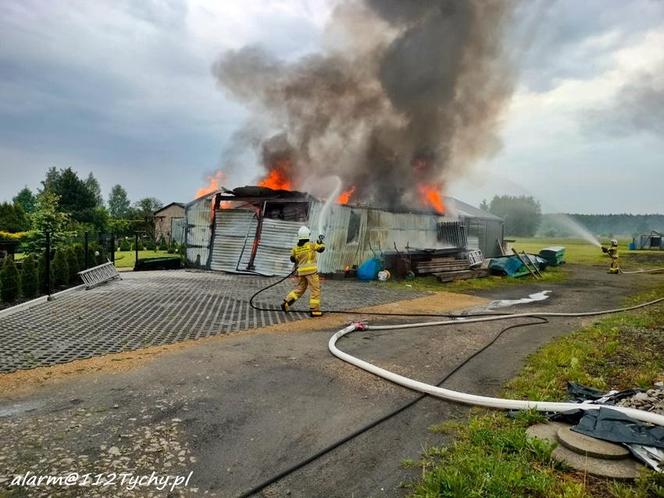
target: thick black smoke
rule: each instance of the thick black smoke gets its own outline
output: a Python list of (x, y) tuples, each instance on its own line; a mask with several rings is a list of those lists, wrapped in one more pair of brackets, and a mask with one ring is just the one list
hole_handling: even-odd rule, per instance
[[(283, 62), (257, 46), (224, 53), (212, 68), (219, 84), (233, 98), (245, 103), (257, 121), (269, 123), (273, 134), (286, 134), (285, 148), (292, 156), (295, 186), (326, 175), (339, 175), (346, 187), (357, 186), (353, 199), (396, 207), (417, 204), (419, 186), (423, 184), (442, 186), (447, 179), (462, 172), (475, 160), (495, 152), (500, 146), (495, 134), (497, 122), (512, 92), (513, 72), (503, 47), (505, 28), (510, 20), (514, 5), (511, 0), (349, 0), (336, 7), (327, 30), (329, 43), (324, 53), (305, 57), (295, 62)], [(270, 158), (265, 156), (265, 167), (270, 168)]]

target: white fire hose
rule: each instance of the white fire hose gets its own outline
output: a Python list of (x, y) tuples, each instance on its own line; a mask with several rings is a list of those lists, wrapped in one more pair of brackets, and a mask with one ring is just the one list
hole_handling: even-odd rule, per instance
[(660, 298), (653, 301), (626, 308), (592, 312), (578, 313), (554, 313), (550, 312), (536, 313), (526, 313), (498, 316), (417, 323), (394, 325), (370, 326), (359, 322), (353, 323), (335, 333), (329, 340), (328, 346), (331, 353), (342, 360), (366, 371), (407, 388), (444, 399), (461, 403), (499, 409), (516, 410), (533, 410), (548, 412), (563, 412), (576, 409), (587, 410), (597, 410), (603, 406), (619, 411), (634, 419), (657, 425), (664, 426), (664, 416), (641, 410), (610, 405), (605, 405), (586, 403), (552, 402), (506, 399), (475, 395), (443, 388), (417, 381), (384, 369), (339, 350), (336, 346), (337, 341), (346, 335), (359, 330), (393, 330), (434, 326), (443, 326), (507, 320), (518, 318), (561, 317), (585, 317), (619, 313), (638, 309), (664, 302), (664, 298)]

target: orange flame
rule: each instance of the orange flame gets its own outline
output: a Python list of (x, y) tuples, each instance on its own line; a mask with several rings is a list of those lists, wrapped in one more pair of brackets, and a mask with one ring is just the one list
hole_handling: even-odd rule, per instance
[(341, 193), (338, 198), (337, 201), (338, 204), (347, 205), (349, 202), (357, 187), (353, 186), (351, 188)]
[(290, 173), (292, 169), (291, 159), (281, 159), (275, 161), (271, 164), (270, 164), (268, 173), (258, 182), (258, 186), (265, 187), (277, 190), (292, 190), (293, 186)]
[(221, 184), (224, 180), (224, 175), (222, 171), (215, 171), (214, 175), (210, 175), (207, 177), (208, 185), (197, 190), (194, 198), (196, 199), (206, 195), (220, 190)]
[(439, 214), (443, 214), (445, 211), (444, 203), (440, 191), (441, 190), (440, 186), (424, 184), (419, 184), (418, 188), (420, 195), (424, 203), (432, 208)]

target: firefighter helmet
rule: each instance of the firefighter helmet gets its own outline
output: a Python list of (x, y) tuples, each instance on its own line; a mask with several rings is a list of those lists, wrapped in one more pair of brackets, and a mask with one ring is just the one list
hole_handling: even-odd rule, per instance
[(298, 231), (298, 239), (301, 240), (309, 240), (311, 235), (311, 232), (309, 228), (305, 226), (301, 226)]

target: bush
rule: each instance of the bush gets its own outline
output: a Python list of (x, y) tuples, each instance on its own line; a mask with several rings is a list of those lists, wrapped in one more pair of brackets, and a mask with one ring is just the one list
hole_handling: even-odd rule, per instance
[(8, 256), (4, 258), (4, 259), (0, 273), (0, 299), (4, 302), (10, 303), (16, 300), (19, 294), (19, 277), (17, 269), (13, 260), (14, 259)]
[(74, 251), (76, 255), (76, 258), (78, 262), (79, 271), (86, 269), (85, 254), (85, 252), (83, 246), (77, 243), (74, 247)]
[(95, 259), (96, 265), (100, 265), (106, 263), (107, 261), (107, 254), (103, 247), (99, 247), (95, 252)]
[(148, 250), (156, 251), (157, 250), (157, 246), (154, 240), (150, 239), (146, 242), (145, 247)]
[(66, 251), (62, 248), (56, 250), (55, 255), (52, 262), (53, 272), (53, 280), (54, 286), (63, 286), (69, 284), (69, 268), (66, 255)]
[[(39, 286), (41, 293), (46, 294), (50, 292), (47, 285), (47, 281), (46, 266), (47, 268), (46, 259), (46, 252), (44, 251), (39, 261), (38, 271), (39, 277)], [(53, 285), (54, 277), (54, 270), (53, 265), (51, 260), (50, 272), (50, 276), (51, 286)]]
[(76, 282), (79, 279), (77, 274), (80, 270), (80, 265), (73, 247), (67, 247), (65, 251), (65, 256), (67, 261), (69, 273), (69, 282), (72, 283)]
[(139, 251), (144, 249), (144, 246), (142, 240), (139, 238), (137, 242), (138, 243), (134, 242), (132, 245), (132, 250), (139, 250)]
[(125, 238), (123, 239), (122, 239), (119, 245), (119, 251), (121, 251), (126, 252), (131, 250), (131, 243)]
[(160, 238), (159, 245), (159, 250), (164, 251), (166, 251), (168, 248), (166, 241), (163, 236)]
[(28, 255), (23, 261), (20, 279), (21, 292), (24, 297), (29, 299), (37, 297), (39, 287), (38, 272), (37, 266), (34, 258), (32, 255)]

